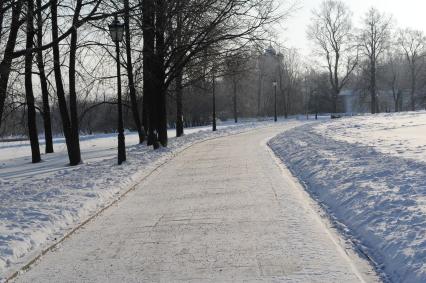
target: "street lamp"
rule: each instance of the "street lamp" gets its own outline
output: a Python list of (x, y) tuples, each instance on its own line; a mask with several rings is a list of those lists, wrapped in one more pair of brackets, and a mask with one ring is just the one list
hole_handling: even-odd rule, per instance
[(274, 121), (277, 122), (277, 82), (275, 79), (272, 83), (274, 88)]
[(216, 81), (215, 74), (215, 70), (213, 67), (212, 74), (212, 100), (213, 98), (212, 105), (212, 129), (213, 131), (217, 131), (216, 114)]
[(120, 22), (115, 15), (114, 21), (108, 26), (112, 40), (115, 44), (116, 50), (117, 74), (117, 84), (118, 98), (117, 102), (118, 108), (118, 164), (120, 165), (126, 160), (125, 141), (123, 120), (122, 107), (121, 79), (120, 62), (119, 51), (119, 43), (122, 41), (124, 33), (124, 24)]

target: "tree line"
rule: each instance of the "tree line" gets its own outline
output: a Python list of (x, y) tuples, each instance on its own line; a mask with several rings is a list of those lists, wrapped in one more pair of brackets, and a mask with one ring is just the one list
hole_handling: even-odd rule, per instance
[[(184, 119), (183, 106), (184, 92), (196, 86), (206, 89), (210, 87), (210, 82), (223, 71), (221, 67), (227, 58), (250, 46), (255, 46), (265, 39), (272, 24), (282, 19), (278, 9), (279, 3), (274, 0), (221, 1), (217, 0), (167, 1), (159, 0), (5, 0), (0, 2), (0, 128), (7, 129), (21, 113), (31, 143), (32, 159), (34, 163), (41, 161), (39, 138), (40, 126), (38, 117), (42, 118), (46, 153), (53, 152), (54, 123), (58, 124), (57, 115), (66, 143), (70, 166), (82, 163), (80, 144), (81, 125), (87, 122), (89, 116), (101, 107), (109, 107), (117, 103), (115, 81), (117, 77), (112, 71), (115, 61), (114, 45), (110, 40), (107, 26), (115, 16), (124, 22), (125, 35), (120, 47), (120, 61), (124, 70), (125, 110), (132, 126), (138, 132), (140, 144), (145, 142), (156, 149), (167, 146), (167, 129), (172, 119), (179, 136), (183, 135)], [(168, 116), (175, 111), (173, 119)]]
[[(318, 93), (329, 92), (328, 101), (331, 105), (332, 112), (341, 112), (344, 107), (341, 102), (342, 93), (350, 91), (360, 97), (358, 103), (364, 106), (368, 103), (368, 110), (373, 114), (383, 111), (396, 111), (409, 110), (413, 111), (426, 107), (426, 67), (425, 63), (426, 47), (426, 37), (423, 31), (410, 28), (397, 28), (393, 17), (384, 13), (373, 7), (366, 12), (361, 19), (361, 25), (356, 28), (353, 24), (353, 15), (350, 9), (343, 1), (333, 0), (325, 0), (312, 14), (312, 20), (308, 28), (307, 35), (311, 42), (315, 45), (316, 65), (321, 67), (307, 71), (306, 75), (309, 79), (308, 88), (313, 89)], [(318, 82), (321, 76), (328, 81), (328, 86)], [(389, 105), (389, 99), (394, 103)]]
[[(231, 119), (238, 122), (241, 117), (270, 117), (278, 104), (278, 115), (286, 116), (302, 113), (335, 113), (348, 111), (355, 103), (358, 110), (372, 112), (414, 110), (426, 107), (426, 74), (425, 53), (426, 37), (422, 31), (396, 27), (392, 17), (374, 8), (368, 10), (358, 27), (353, 26), (352, 12), (342, 1), (326, 0), (313, 12), (307, 35), (315, 47), (313, 54), (308, 60), (300, 55), (297, 50), (288, 48), (276, 41), (267, 43), (274, 36), (271, 27), (295, 6), (287, 6), (284, 13), (278, 11), (281, 1), (271, 0), (220, 1), (216, 0), (170, 1), (150, 0), (5, 0), (0, 3), (0, 135), (25, 133), (30, 139), (33, 163), (41, 160), (39, 134), (44, 133), (46, 154), (53, 152), (53, 135), (62, 134), (65, 138), (70, 165), (81, 164), (80, 133), (116, 132), (117, 76), (114, 71), (117, 59), (121, 62), (124, 94), (123, 113), (126, 127), (137, 132), (139, 141), (155, 148), (167, 146), (167, 129), (174, 126), (178, 138), (184, 134), (184, 127), (211, 124), (215, 127), (217, 119)], [(124, 40), (120, 43), (118, 59), (108, 33), (108, 24), (117, 16), (124, 24)], [(277, 96), (275, 100), (273, 82), (276, 82)]]

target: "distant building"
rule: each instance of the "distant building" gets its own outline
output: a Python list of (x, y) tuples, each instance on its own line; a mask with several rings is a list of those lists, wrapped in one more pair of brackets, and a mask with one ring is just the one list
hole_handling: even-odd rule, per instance
[(270, 55), (268, 56), (276, 56), (277, 54), (276, 50), (270, 45), (269, 47), (265, 49), (264, 55), (266, 56)]

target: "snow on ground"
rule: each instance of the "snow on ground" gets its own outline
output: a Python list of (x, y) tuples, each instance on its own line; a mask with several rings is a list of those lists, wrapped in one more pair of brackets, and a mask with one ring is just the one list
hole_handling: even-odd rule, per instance
[[(23, 140), (25, 141), (0, 142), (0, 166), (2, 161), (14, 159), (21, 157), (28, 157), (29, 162), (31, 158), (30, 144), (28, 140)], [(100, 149), (105, 150), (109, 148), (114, 147), (117, 136), (114, 132), (109, 134), (98, 134), (82, 136), (80, 138), (82, 150), (86, 152), (86, 153), (91, 150), (98, 150)], [(55, 152), (66, 152), (65, 138), (61, 137), (54, 138), (54, 148)], [(126, 146), (138, 144), (139, 140), (138, 134), (135, 132), (126, 132)], [(211, 126), (203, 126), (201, 127), (197, 127), (185, 129), (185, 134), (189, 134), (211, 129)], [(42, 153), (45, 149), (45, 140), (40, 136), (40, 149)], [(173, 129), (169, 129), (168, 134), (169, 138), (175, 137), (177, 132)], [(218, 129), (233, 125), (228, 122), (218, 125)]]
[(359, 248), (365, 254), (372, 259), (391, 282), (426, 282), (426, 125), (426, 112), (386, 114), (374, 116), (364, 116), (331, 121), (320, 124), (308, 124), (281, 134), (269, 142), (270, 147), (305, 185), (307, 189), (326, 209), (339, 227)]
[(59, 239), (74, 227), (116, 199), (124, 192), (158, 166), (186, 147), (198, 141), (245, 131), (270, 124), (269, 121), (259, 123), (245, 123), (235, 126), (226, 125), (219, 127), (218, 132), (213, 133), (208, 127), (186, 130), (186, 135), (178, 139), (172, 137), (169, 141), (169, 147), (154, 151), (144, 145), (137, 145), (137, 135), (131, 133), (126, 136), (128, 161), (122, 166), (116, 165), (116, 135), (102, 135), (82, 138), (81, 146), (84, 164), (73, 167), (67, 166), (67, 156), (63, 141), (57, 140), (55, 144), (56, 153), (43, 156), (43, 162), (38, 164), (30, 164), (29, 145), (24, 142), (0, 143), (0, 282), (8, 274), (17, 269), (37, 254), (44, 248)]
[(400, 114), (383, 114), (375, 116), (362, 116), (351, 119), (343, 119), (329, 123), (325, 123), (315, 127), (316, 132), (338, 140), (362, 145), (371, 146), (383, 153), (388, 153), (395, 156), (413, 159), (420, 161), (426, 161), (426, 111), (420, 112), (411, 112)]
[(243, 134), (230, 136), (195, 145), (179, 155), (138, 185), (137, 189), (65, 241), (55, 250), (47, 253), (26, 272), (17, 277), (15, 283), (26, 282), (187, 282), (306, 282), (341, 283), (380, 282), (371, 267), (352, 255), (352, 250), (344, 244), (318, 213), (318, 208), (286, 169), (278, 165), (265, 146), (266, 140), (281, 132), (301, 124), (295, 121), (263, 128)]

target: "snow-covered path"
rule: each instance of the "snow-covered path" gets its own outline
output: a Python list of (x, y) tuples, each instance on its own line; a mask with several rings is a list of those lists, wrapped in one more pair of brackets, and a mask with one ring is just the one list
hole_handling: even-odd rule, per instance
[(186, 281), (199, 282), (254, 281), (329, 282), (371, 282), (378, 281), (369, 265), (340, 245), (339, 239), (335, 234), (317, 214), (317, 208), (285, 169), (279, 167), (265, 145), (267, 140), (289, 126), (281, 125), (208, 141), (194, 145), (179, 155), (149, 177), (116, 205), (108, 209), (73, 235), (54, 251), (47, 254), (27, 272), (16, 279), (20, 282), (130, 282), (153, 281), (157, 282)]

